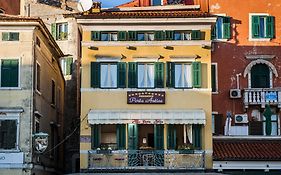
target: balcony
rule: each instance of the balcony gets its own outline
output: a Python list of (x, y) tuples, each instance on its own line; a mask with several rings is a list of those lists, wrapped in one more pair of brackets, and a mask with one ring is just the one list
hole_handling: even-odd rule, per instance
[(275, 105), (279, 107), (277, 108), (281, 108), (281, 88), (251, 88), (249, 89), (244, 89), (244, 102), (245, 108), (248, 108), (250, 104), (251, 105), (261, 105), (262, 109), (263, 107), (264, 109), (266, 104)]

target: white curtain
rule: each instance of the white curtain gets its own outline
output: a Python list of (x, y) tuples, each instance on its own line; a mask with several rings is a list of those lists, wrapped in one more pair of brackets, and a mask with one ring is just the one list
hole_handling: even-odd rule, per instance
[(113, 88), (117, 87), (117, 65), (115, 64), (101, 64), (101, 87), (108, 88), (110, 87)]

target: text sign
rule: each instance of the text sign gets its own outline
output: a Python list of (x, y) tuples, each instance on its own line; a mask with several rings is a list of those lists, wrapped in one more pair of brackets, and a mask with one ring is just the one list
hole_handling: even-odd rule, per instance
[(164, 121), (159, 119), (152, 120), (148, 120), (134, 119), (136, 120), (132, 120), (132, 121), (128, 123), (137, 124), (164, 124)]
[(130, 104), (165, 104), (165, 92), (151, 92), (147, 91), (143, 92), (139, 91), (130, 91), (132, 92), (127, 92), (127, 103)]
[(23, 152), (15, 153), (11, 153), (12, 152), (8, 153), (0, 153), (0, 164), (5, 163), (11, 163), (16, 164), (14, 163), (22, 164), (23, 162)]

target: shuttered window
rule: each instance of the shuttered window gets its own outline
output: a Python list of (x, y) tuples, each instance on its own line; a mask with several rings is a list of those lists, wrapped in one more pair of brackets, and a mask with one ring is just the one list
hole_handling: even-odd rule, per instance
[(126, 41), (127, 39), (127, 35), (126, 31), (118, 31), (118, 41)]
[(212, 34), (211, 32), (212, 39), (230, 39), (231, 37), (231, 28), (230, 21), (231, 23), (230, 17), (226, 16), (219, 16), (217, 19), (217, 21), (215, 25), (212, 29)]
[(200, 125), (196, 124), (198, 125), (193, 125), (192, 130), (193, 128), (193, 145), (195, 149), (201, 149), (202, 145), (202, 136), (201, 129), (201, 125)]
[(201, 78), (202, 80), (201, 75), (201, 62), (193, 62), (192, 65), (193, 81), (193, 87), (198, 88), (202, 87), (201, 86)]
[(128, 67), (129, 65), (128, 70), (128, 87), (131, 88), (137, 88), (138, 82), (138, 70), (137, 63), (133, 62), (129, 62)]
[(100, 87), (103, 88), (117, 88), (117, 75), (118, 77), (117, 70), (117, 64), (115, 63), (100, 63)]
[(136, 41), (137, 39), (137, 32), (135, 31), (128, 31), (128, 40), (131, 41)]
[(100, 125), (94, 124), (96, 125), (92, 125), (91, 128), (91, 147), (92, 149), (96, 149), (100, 147), (100, 143), (101, 137), (100, 138), (101, 134), (101, 130)]
[(138, 148), (138, 125), (136, 124), (128, 124), (128, 149), (131, 150), (137, 150)]
[(164, 148), (164, 125), (154, 125), (154, 145), (156, 150), (163, 150)]
[(191, 39), (194, 40), (200, 40), (201, 38), (201, 31), (199, 30), (193, 30), (191, 34)]
[(164, 63), (159, 62), (154, 64), (155, 66), (155, 87), (158, 88), (164, 88)]
[(6, 59), (1, 61), (1, 87), (18, 87), (19, 85), (19, 60), (15, 59)]
[(11, 149), (16, 149), (17, 147), (17, 120), (10, 120), (6, 119), (8, 120), (0, 120), (0, 149), (8, 150)]
[(72, 57), (66, 57), (68, 58), (63, 58), (61, 61), (61, 65), (62, 71), (65, 76), (67, 75), (71, 75), (72, 73), (73, 59)]
[(162, 31), (155, 31), (154, 35), (154, 39), (157, 41), (161, 41), (164, 40), (165, 36), (165, 33)]
[(171, 88), (172, 86), (172, 88), (175, 87), (175, 63), (173, 62), (167, 62), (166, 65), (166, 86)]
[(251, 35), (252, 33), (252, 38), (274, 38), (275, 34), (275, 20), (273, 16), (262, 16), (254, 15), (251, 17), (252, 23), (252, 28)]
[(120, 151), (121, 150), (126, 148), (126, 125), (124, 124), (117, 124), (116, 128), (117, 130), (117, 147)]
[(174, 31), (165, 31), (165, 40), (173, 40), (174, 38)]
[(100, 41), (101, 39), (101, 32), (99, 31), (92, 31), (91, 34), (91, 40), (94, 41)]
[(100, 64), (97, 62), (91, 62), (91, 87), (96, 88), (100, 87)]
[(167, 143), (168, 149), (176, 149), (176, 129), (175, 125), (171, 124), (168, 125), (167, 136)]
[(118, 78), (117, 76), (118, 82), (118, 88), (126, 88), (126, 75), (127, 77), (126, 70), (126, 63), (124, 62), (120, 62), (117, 64), (118, 72)]

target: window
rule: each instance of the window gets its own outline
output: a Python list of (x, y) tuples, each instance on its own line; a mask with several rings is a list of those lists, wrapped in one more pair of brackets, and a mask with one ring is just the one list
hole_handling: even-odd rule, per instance
[(101, 41), (117, 41), (118, 40), (117, 33), (118, 32), (104, 32), (106, 33), (101, 33)]
[(100, 87), (103, 88), (117, 88), (117, 64), (109, 63), (101, 63), (100, 68), (101, 72)]
[(201, 86), (201, 62), (183, 63), (181, 63), (167, 62), (167, 68), (166, 85), (167, 87), (178, 88), (192, 88), (192, 87), (196, 88), (200, 88)]
[(149, 64), (145, 63), (146, 64), (142, 63), (139, 63), (138, 66), (138, 87), (141, 88), (154, 88), (154, 65), (153, 63)]
[(5, 41), (19, 41), (19, 32), (2, 32), (2, 40)]
[(53, 37), (57, 40), (67, 40), (68, 38), (68, 23), (53, 23), (51, 26), (51, 30)]
[(55, 82), (56, 81), (52, 80), (51, 93), (52, 93), (51, 96), (52, 94), (51, 99), (51, 104), (55, 104), (55, 95), (56, 97), (55, 92), (56, 94), (55, 90), (56, 92)]
[(175, 87), (178, 88), (191, 88), (192, 86), (192, 77), (191, 72), (192, 74), (191, 68), (191, 64), (175, 64)]
[(162, 0), (151, 0), (151, 5), (153, 6), (157, 6), (162, 5)]
[(174, 32), (174, 40), (192, 40), (192, 35), (191, 37), (192, 32), (190, 31), (178, 31)]
[(39, 116), (35, 116), (35, 126), (34, 131), (35, 133), (39, 133), (40, 131), (40, 121)]
[(69, 57), (61, 59), (61, 65), (62, 71), (65, 76), (67, 75), (71, 75), (72, 73), (73, 59), (72, 57)]
[(137, 40), (140, 41), (145, 41), (145, 33), (142, 32), (138, 32), (137, 35)]
[(217, 86), (218, 88), (217, 73), (217, 64), (215, 63), (211, 65), (211, 78), (212, 88), (212, 92), (217, 92), (218, 90)]
[(174, 4), (184, 4), (184, 0), (168, 0), (167, 2), (169, 5)]
[[(271, 135), (274, 136), (278, 135), (278, 118), (276, 114), (274, 116), (274, 113), (271, 117)], [(266, 135), (266, 119), (263, 115), (263, 135)]]
[(91, 65), (91, 87), (96, 88), (125, 88), (126, 86), (126, 63), (122, 62), (114, 63), (108, 63), (92, 62)]
[(17, 149), (17, 138), (18, 124), (18, 120), (16, 119), (10, 119), (6, 118), (8, 119), (0, 119), (0, 151), (1, 149), (8, 150), (13, 149)]
[(1, 62), (1, 87), (18, 87), (19, 85), (19, 60), (17, 59), (3, 59)]
[(275, 20), (273, 16), (266, 16), (260, 15), (262, 16), (256, 15), (252, 15), (251, 18), (251, 37), (255, 39), (255, 38), (259, 39), (260, 38), (273, 38), (275, 34), (274, 24)]
[(40, 80), (41, 72), (41, 68), (39, 64), (37, 62), (36, 67), (36, 90), (40, 92), (40, 82), (41, 84)]
[(212, 39), (230, 39), (230, 32), (231, 34), (230, 27), (231, 27), (230, 24), (230, 17), (224, 16), (218, 16), (217, 19), (217, 21), (215, 25), (212, 30)]
[(265, 64), (255, 64), (251, 69), (251, 88), (270, 88), (270, 71), (269, 67)]

